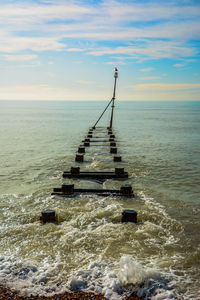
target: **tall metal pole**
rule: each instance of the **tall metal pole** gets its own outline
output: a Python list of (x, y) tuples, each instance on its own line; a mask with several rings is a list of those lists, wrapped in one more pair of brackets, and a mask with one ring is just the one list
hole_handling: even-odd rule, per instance
[(115, 95), (116, 85), (116, 81), (118, 77), (118, 72), (117, 68), (115, 68), (115, 72), (114, 77), (115, 78), (114, 87), (113, 95), (112, 99), (111, 99), (101, 115), (100, 116), (94, 125), (93, 127), (94, 129), (102, 117), (103, 115), (110, 105), (112, 102), (112, 110), (110, 124), (111, 129), (112, 127), (113, 114), (114, 106)]
[(116, 83), (118, 76), (118, 70), (116, 67), (115, 70), (114, 78), (115, 78), (114, 84), (114, 88), (112, 102), (112, 108), (111, 115), (110, 124), (110, 128), (112, 128), (113, 119), (114, 107), (115, 95), (116, 87)]

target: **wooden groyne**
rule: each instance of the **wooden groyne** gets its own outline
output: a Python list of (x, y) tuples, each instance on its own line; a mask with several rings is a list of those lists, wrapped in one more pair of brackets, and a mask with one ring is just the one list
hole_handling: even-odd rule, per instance
[[(118, 149), (116, 136), (113, 127), (113, 122), (116, 86), (118, 75), (118, 71), (115, 67), (114, 80), (114, 87), (113, 96), (106, 107), (101, 114), (94, 125), (90, 127), (77, 150), (75, 157), (75, 162), (79, 163), (79, 166), (72, 166), (70, 170), (64, 171), (63, 178), (73, 178), (74, 180), (79, 179), (98, 180), (103, 181), (107, 179), (115, 179), (126, 180), (128, 177), (128, 172), (118, 165), (115, 168), (108, 171), (103, 170), (95, 171), (90, 171), (84, 170), (84, 163), (88, 150), (91, 146), (98, 148), (98, 154), (102, 157), (106, 152), (99, 153), (99, 149), (102, 150), (102, 146), (106, 146), (112, 162), (119, 163), (122, 161), (122, 157), (118, 155)], [(134, 197), (134, 193), (131, 185), (125, 184), (120, 187), (120, 189), (96, 189), (75, 187), (74, 184), (64, 184), (60, 187), (57, 187), (53, 189), (52, 195), (63, 197), (71, 197), (83, 194), (95, 194), (101, 196), (129, 197)], [(133, 210), (124, 210), (122, 213), (122, 222), (137, 222), (137, 213)], [(52, 210), (42, 211), (40, 219), (44, 223), (53, 221), (55, 215), (55, 222), (57, 222), (57, 214), (52, 212)], [(109, 107), (111, 105), (111, 112), (109, 126), (97, 126), (102, 117)], [(47, 218), (49, 213), (49, 219)]]

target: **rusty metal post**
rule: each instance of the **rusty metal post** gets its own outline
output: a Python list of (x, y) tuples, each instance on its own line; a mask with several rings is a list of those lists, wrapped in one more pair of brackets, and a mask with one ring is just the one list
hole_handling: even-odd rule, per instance
[(113, 118), (114, 108), (115, 95), (116, 89), (116, 83), (118, 76), (118, 70), (116, 67), (115, 70), (114, 78), (115, 78), (114, 84), (114, 88), (112, 102), (112, 109), (111, 114), (110, 125), (110, 129), (112, 129)]
[(115, 68), (115, 72), (114, 77), (115, 78), (114, 85), (113, 97), (112, 98), (106, 107), (103, 112), (100, 116), (99, 119), (98, 119), (93, 127), (94, 129), (102, 117), (103, 115), (110, 105), (112, 102), (112, 112), (111, 112), (110, 129), (112, 129), (113, 116), (114, 104), (115, 97), (116, 85), (116, 81), (118, 77), (118, 70), (119, 69)]

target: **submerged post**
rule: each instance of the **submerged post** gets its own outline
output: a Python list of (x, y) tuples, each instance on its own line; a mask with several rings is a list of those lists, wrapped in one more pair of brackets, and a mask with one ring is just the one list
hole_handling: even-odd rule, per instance
[(116, 83), (118, 76), (118, 70), (119, 69), (115, 68), (115, 72), (114, 76), (115, 80), (114, 83), (114, 88), (112, 102), (112, 109), (111, 114), (110, 125), (110, 129), (112, 129), (113, 118), (114, 108), (115, 95), (116, 87)]
[(58, 221), (58, 217), (55, 211), (56, 210), (46, 209), (48, 210), (43, 210), (40, 217), (40, 221), (43, 223), (46, 223), (51, 222), (56, 223)]

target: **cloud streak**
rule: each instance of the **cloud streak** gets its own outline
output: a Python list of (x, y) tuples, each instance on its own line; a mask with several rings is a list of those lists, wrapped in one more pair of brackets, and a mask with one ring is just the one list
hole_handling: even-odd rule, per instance
[(168, 91), (185, 90), (193, 90), (200, 89), (200, 83), (195, 84), (189, 83), (190, 84), (184, 83), (180, 84), (170, 83), (152, 83), (148, 84), (138, 84), (131, 86), (130, 87), (134, 89), (139, 90), (146, 91), (144, 90), (153, 91)]
[(139, 70), (142, 72), (149, 72), (153, 70), (153, 68), (149, 67), (151, 68), (145, 68)]
[(104, 48), (88, 52), (88, 54), (95, 56), (110, 55), (123, 55), (121, 54), (126, 55), (133, 58), (137, 58), (142, 56), (145, 57), (150, 57), (154, 59), (166, 58), (181, 57), (190, 57), (195, 55), (198, 53), (197, 50), (188, 46), (184, 46), (184, 44), (180, 42), (162, 41), (156, 41), (154, 42), (147, 42), (137, 47), (135, 46), (131, 46), (112, 48)]
[[(200, 38), (200, 5), (181, 5), (170, 3), (152, 3), (147, 1), (144, 5), (134, 2), (110, 1), (112, 0), (98, 2), (94, 5), (90, 5), (83, 1), (44, 1), (39, 3), (28, 1), (19, 1), (13, 4), (8, 4), (3, 0), (0, 11), (0, 24), (5, 33), (0, 35), (0, 52), (6, 52), (10, 53), (29, 49), (33, 51), (54, 51), (83, 52), (88, 49), (87, 53), (93, 56), (116, 54), (123, 54), (128, 55), (133, 59), (138, 59), (142, 56), (156, 58), (170, 58), (179, 56), (184, 57), (194, 56), (198, 53), (194, 46), (188, 44), (187, 41)], [(122, 47), (118, 47), (104, 48), (97, 45), (92, 49), (82, 48), (70, 44), (73, 39), (75, 43), (79, 40), (85, 42), (90, 41), (101, 42), (120, 41), (127, 44)], [(129, 44), (134, 41), (136, 47), (130, 47)], [(146, 46), (142, 44), (146, 41)]]
[[(1, 0), (0, 7), (0, 63), (4, 73), (1, 82), (2, 86), (16, 83), (16, 72), (18, 77), (17, 81), (19, 85), (2, 90), (0, 98), (11, 99), (18, 95), (19, 99), (32, 99), (36, 98), (47, 99), (79, 99), (84, 96), (82, 90), (87, 91), (86, 99), (94, 99), (98, 86), (93, 82), (94, 76), (104, 89), (98, 89), (98, 99), (104, 99), (106, 89), (109, 90), (106, 72), (115, 65), (126, 71), (128, 76), (121, 76), (122, 84), (120, 88), (125, 95), (124, 99), (135, 99), (134, 95), (147, 97), (154, 94), (168, 94), (163, 99), (174, 93), (183, 97), (189, 93), (193, 94), (193, 99), (199, 97), (199, 84), (196, 77), (193, 84), (191, 74), (197, 73), (199, 68), (200, 7), (197, 1), (183, 1), (176, 0), (172, 1), (106, 0)], [(155, 82), (164, 80), (163, 73), (166, 75), (164, 83)], [(188, 66), (181, 72), (182, 66)], [(77, 74), (82, 79), (77, 80)], [(40, 82), (47, 82), (41, 86)], [(133, 81), (136, 85), (131, 85)], [(129, 85), (129, 89), (124, 87)]]
[(158, 79), (161, 77), (155, 76), (148, 76), (144, 77), (141, 77), (140, 80), (144, 80), (149, 81)]
[(0, 13), (0, 17), (2, 24), (19, 24), (27, 25), (31, 24), (34, 25), (50, 22), (48, 21), (67, 20), (82, 20), (87, 16), (90, 20), (90, 22), (95, 22), (99, 24), (110, 24), (134, 22), (163, 21), (176, 18), (176, 20), (191, 19), (198, 19), (200, 16), (200, 9), (199, 5), (184, 5), (186, 6), (170, 3), (160, 3), (162, 2), (152, 3), (147, 1), (145, 4), (140, 4), (136, 2), (132, 3), (127, 3), (123, 1), (100, 1), (99, 4), (93, 5), (86, 4), (86, 1), (71, 1), (67, 0), (65, 1), (59, 1), (43, 2), (43, 4), (29, 1), (20, 1), (14, 4), (9, 4), (5, 1), (2, 1)]
[(7, 37), (0, 38), (0, 52), (14, 53), (17, 52), (27, 50), (31, 50), (36, 52), (45, 51), (60, 51), (65, 49), (66, 45), (63, 43), (59, 42), (57, 38), (56, 37), (52, 38), (46, 37), (20, 37), (12, 36), (8, 35)]
[(20, 62), (23, 61), (28, 61), (37, 59), (38, 56), (34, 54), (35, 55), (30, 55), (27, 54), (23, 55), (2, 55), (5, 59), (5, 60), (14, 62), (13, 61), (19, 62), (20, 60)]
[(92, 83), (92, 85), (96, 83), (92, 81), (82, 80), (77, 80), (76, 82), (83, 85), (91, 85)]

